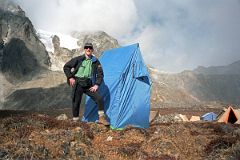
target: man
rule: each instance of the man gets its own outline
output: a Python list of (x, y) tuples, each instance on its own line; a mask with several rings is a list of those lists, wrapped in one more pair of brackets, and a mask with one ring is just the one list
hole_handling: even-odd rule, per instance
[[(72, 88), (72, 105), (73, 121), (78, 121), (79, 119), (79, 112), (82, 96), (84, 92), (86, 94), (94, 100), (97, 105), (99, 110), (103, 110), (104, 106), (104, 104), (102, 98), (98, 92), (99, 91), (97, 91), (103, 79), (103, 71), (101, 65), (99, 61), (96, 57), (92, 55), (94, 49), (92, 43), (85, 43), (84, 48), (84, 55), (83, 55), (73, 58), (64, 65), (63, 69), (68, 81), (68, 83)], [(108, 125), (108, 123), (105, 118), (101, 118), (100, 120), (102, 124)]]

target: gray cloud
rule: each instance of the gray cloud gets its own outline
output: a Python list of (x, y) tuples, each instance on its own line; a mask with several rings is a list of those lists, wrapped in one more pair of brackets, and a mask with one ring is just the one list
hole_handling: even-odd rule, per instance
[(193, 69), (200, 65), (206, 66), (215, 65), (226, 65), (240, 59), (240, 34), (239, 30), (240, 26), (240, 4), (239, 0), (233, 0), (229, 1), (223, 0), (203, 0), (199, 1), (187, 0), (160, 0), (120, 0), (116, 1), (106, 0), (50, 0), (15, 0), (26, 12), (33, 22), (35, 27), (50, 31), (67, 33), (73, 30), (84, 31), (104, 30), (104, 31), (118, 39), (122, 45), (125, 45), (139, 42), (146, 63), (161, 70), (177, 72), (187, 69)]
[(125, 35), (131, 33), (131, 29), (134, 28), (135, 22), (137, 19), (135, 4), (131, 1), (125, 0), (120, 0), (116, 3), (115, 1), (105, 0), (98, 1), (96, 0), (38, 0), (16, 0), (26, 11), (28, 16), (29, 16), (37, 28), (39, 28), (50, 31), (64, 32), (65, 33), (70, 32), (74, 30), (83, 31), (88, 31), (103, 30), (113, 36), (119, 37), (119, 35)]

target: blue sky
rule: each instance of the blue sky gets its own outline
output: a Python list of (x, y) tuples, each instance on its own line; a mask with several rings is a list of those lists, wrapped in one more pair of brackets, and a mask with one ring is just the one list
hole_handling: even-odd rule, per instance
[(126, 45), (136, 43), (140, 43), (140, 45), (145, 62), (149, 65), (162, 71), (175, 72), (180, 72), (184, 70), (193, 69), (199, 66), (219, 66), (229, 64), (240, 59), (240, 0), (117, 0), (119, 1), (111, 0), (14, 0), (25, 10), (26, 14), (32, 21), (35, 27), (49, 31), (56, 32), (69, 33), (72, 31), (95, 31), (100, 30), (104, 31), (118, 40), (121, 45)]

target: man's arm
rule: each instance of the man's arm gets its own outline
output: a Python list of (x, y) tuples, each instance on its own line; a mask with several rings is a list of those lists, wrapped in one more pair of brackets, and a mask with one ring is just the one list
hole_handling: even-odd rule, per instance
[(74, 58), (72, 59), (65, 64), (63, 68), (63, 70), (68, 80), (71, 78), (75, 77), (74, 76), (71, 71), (72, 68), (74, 68), (74, 70), (77, 65), (77, 58)]

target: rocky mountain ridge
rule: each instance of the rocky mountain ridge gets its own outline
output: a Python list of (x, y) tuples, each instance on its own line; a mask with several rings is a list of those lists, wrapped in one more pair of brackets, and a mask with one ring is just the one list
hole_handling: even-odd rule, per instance
[[(240, 74), (236, 73), (237, 74), (228, 74), (228, 71), (225, 75), (224, 72), (221, 75), (220, 72), (216, 73), (214, 72), (210, 74), (212, 70), (211, 67), (209, 72), (206, 68), (205, 73), (209, 74), (197, 73), (194, 71), (184, 71), (180, 73), (174, 74), (160, 73), (150, 69), (151, 76), (153, 81), (152, 106), (161, 107), (190, 107), (194, 106), (196, 107), (200, 106), (205, 105), (209, 107), (220, 106), (228, 104), (240, 104)], [(222, 65), (223, 70), (226, 68)], [(239, 62), (233, 63), (235, 64), (240, 63)], [(225, 67), (228, 68), (228, 66)]]
[(192, 71), (197, 74), (214, 75), (239, 75), (240, 73), (240, 60), (239, 60), (235, 62), (225, 66), (214, 66), (206, 67), (200, 66)]

